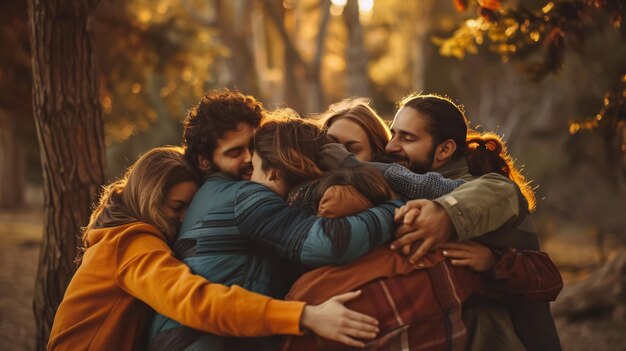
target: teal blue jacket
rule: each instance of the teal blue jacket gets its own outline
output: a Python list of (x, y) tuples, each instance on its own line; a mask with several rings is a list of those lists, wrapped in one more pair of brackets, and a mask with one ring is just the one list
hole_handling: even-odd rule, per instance
[[(403, 205), (401, 201), (393, 200), (350, 217), (332, 219), (318, 217), (311, 211), (289, 205), (279, 196), (263, 185), (248, 181), (235, 181), (220, 173), (210, 176), (194, 197), (186, 216), (178, 239), (174, 245), (174, 250), (193, 271), (213, 282), (228, 285), (236, 284), (249, 290), (277, 298), (282, 298), (296, 278), (300, 266), (317, 267), (325, 265), (339, 265), (351, 262), (392, 238), (394, 227), (393, 217), (394, 209)], [(151, 330), (151, 337), (166, 330), (181, 326), (174, 321), (160, 315), (155, 318)], [(213, 336), (203, 336), (203, 347), (213, 350), (231, 348), (225, 338)], [(333, 249), (333, 243), (339, 243), (345, 248), (341, 253)]]

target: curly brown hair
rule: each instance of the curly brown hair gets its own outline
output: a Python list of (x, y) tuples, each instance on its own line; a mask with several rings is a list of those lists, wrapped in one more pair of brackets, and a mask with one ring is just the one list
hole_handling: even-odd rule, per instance
[(261, 102), (251, 95), (246, 95), (236, 90), (223, 89), (206, 93), (198, 104), (190, 110), (184, 122), (183, 145), (186, 159), (199, 171), (199, 155), (211, 160), (217, 145), (218, 139), (222, 138), (228, 131), (235, 130), (239, 123), (247, 123), (255, 128), (259, 126), (265, 112)]

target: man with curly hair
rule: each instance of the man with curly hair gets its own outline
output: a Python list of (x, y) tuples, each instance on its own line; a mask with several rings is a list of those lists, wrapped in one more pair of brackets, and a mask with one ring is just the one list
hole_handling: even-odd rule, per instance
[(237, 180), (245, 179), (249, 180), (252, 172), (250, 144), (254, 134), (255, 129), (259, 126), (265, 112), (263, 105), (252, 96), (243, 94), (237, 91), (224, 90), (218, 93), (208, 94), (190, 111), (184, 123), (184, 130), (183, 139), (185, 150), (185, 158), (206, 177), (211, 172), (220, 171)]

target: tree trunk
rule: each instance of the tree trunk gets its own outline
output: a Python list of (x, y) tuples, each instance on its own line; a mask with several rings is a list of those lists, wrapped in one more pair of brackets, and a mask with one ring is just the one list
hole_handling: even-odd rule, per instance
[(367, 97), (371, 96), (370, 92), (368, 70), (368, 54), (364, 47), (363, 32), (363, 28), (360, 21), (359, 14), (359, 5), (357, 0), (349, 0), (345, 8), (344, 16), (349, 38), (346, 51), (347, 71), (348, 95), (353, 96), (358, 96)]
[(216, 19), (220, 37), (230, 50), (230, 56), (222, 58), (226, 67), (228, 68), (228, 76), (222, 81), (222, 85), (232, 88), (236, 87), (244, 93), (258, 95), (257, 78), (252, 51), (249, 44), (250, 26), (250, 9), (252, 5), (249, 0), (228, 1), (216, 0), (215, 2), (217, 18)]
[(55, 313), (76, 267), (73, 262), (80, 242), (81, 227), (87, 224), (96, 193), (104, 178), (105, 159), (101, 110), (98, 97), (98, 79), (95, 61), (93, 35), (93, 13), (98, 0), (29, 0), (29, 21), (32, 50), (33, 86), (33, 107), (42, 163), (45, 212), (44, 233), (39, 262), (33, 306), (37, 325), (37, 350), (45, 350)]

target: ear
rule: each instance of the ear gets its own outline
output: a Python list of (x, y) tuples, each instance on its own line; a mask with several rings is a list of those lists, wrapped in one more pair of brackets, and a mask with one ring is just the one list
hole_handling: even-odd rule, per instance
[(282, 179), (282, 175), (281, 174), (278, 170), (271, 168), (270, 167), (268, 180), (276, 182)]
[(452, 139), (448, 139), (438, 145), (435, 152), (434, 159), (434, 163), (439, 164), (437, 165), (442, 165), (450, 161), (457, 148), (456, 142)]
[(210, 172), (212, 169), (212, 164), (209, 159), (202, 155), (199, 155), (198, 158), (198, 163), (200, 170), (204, 173)]

